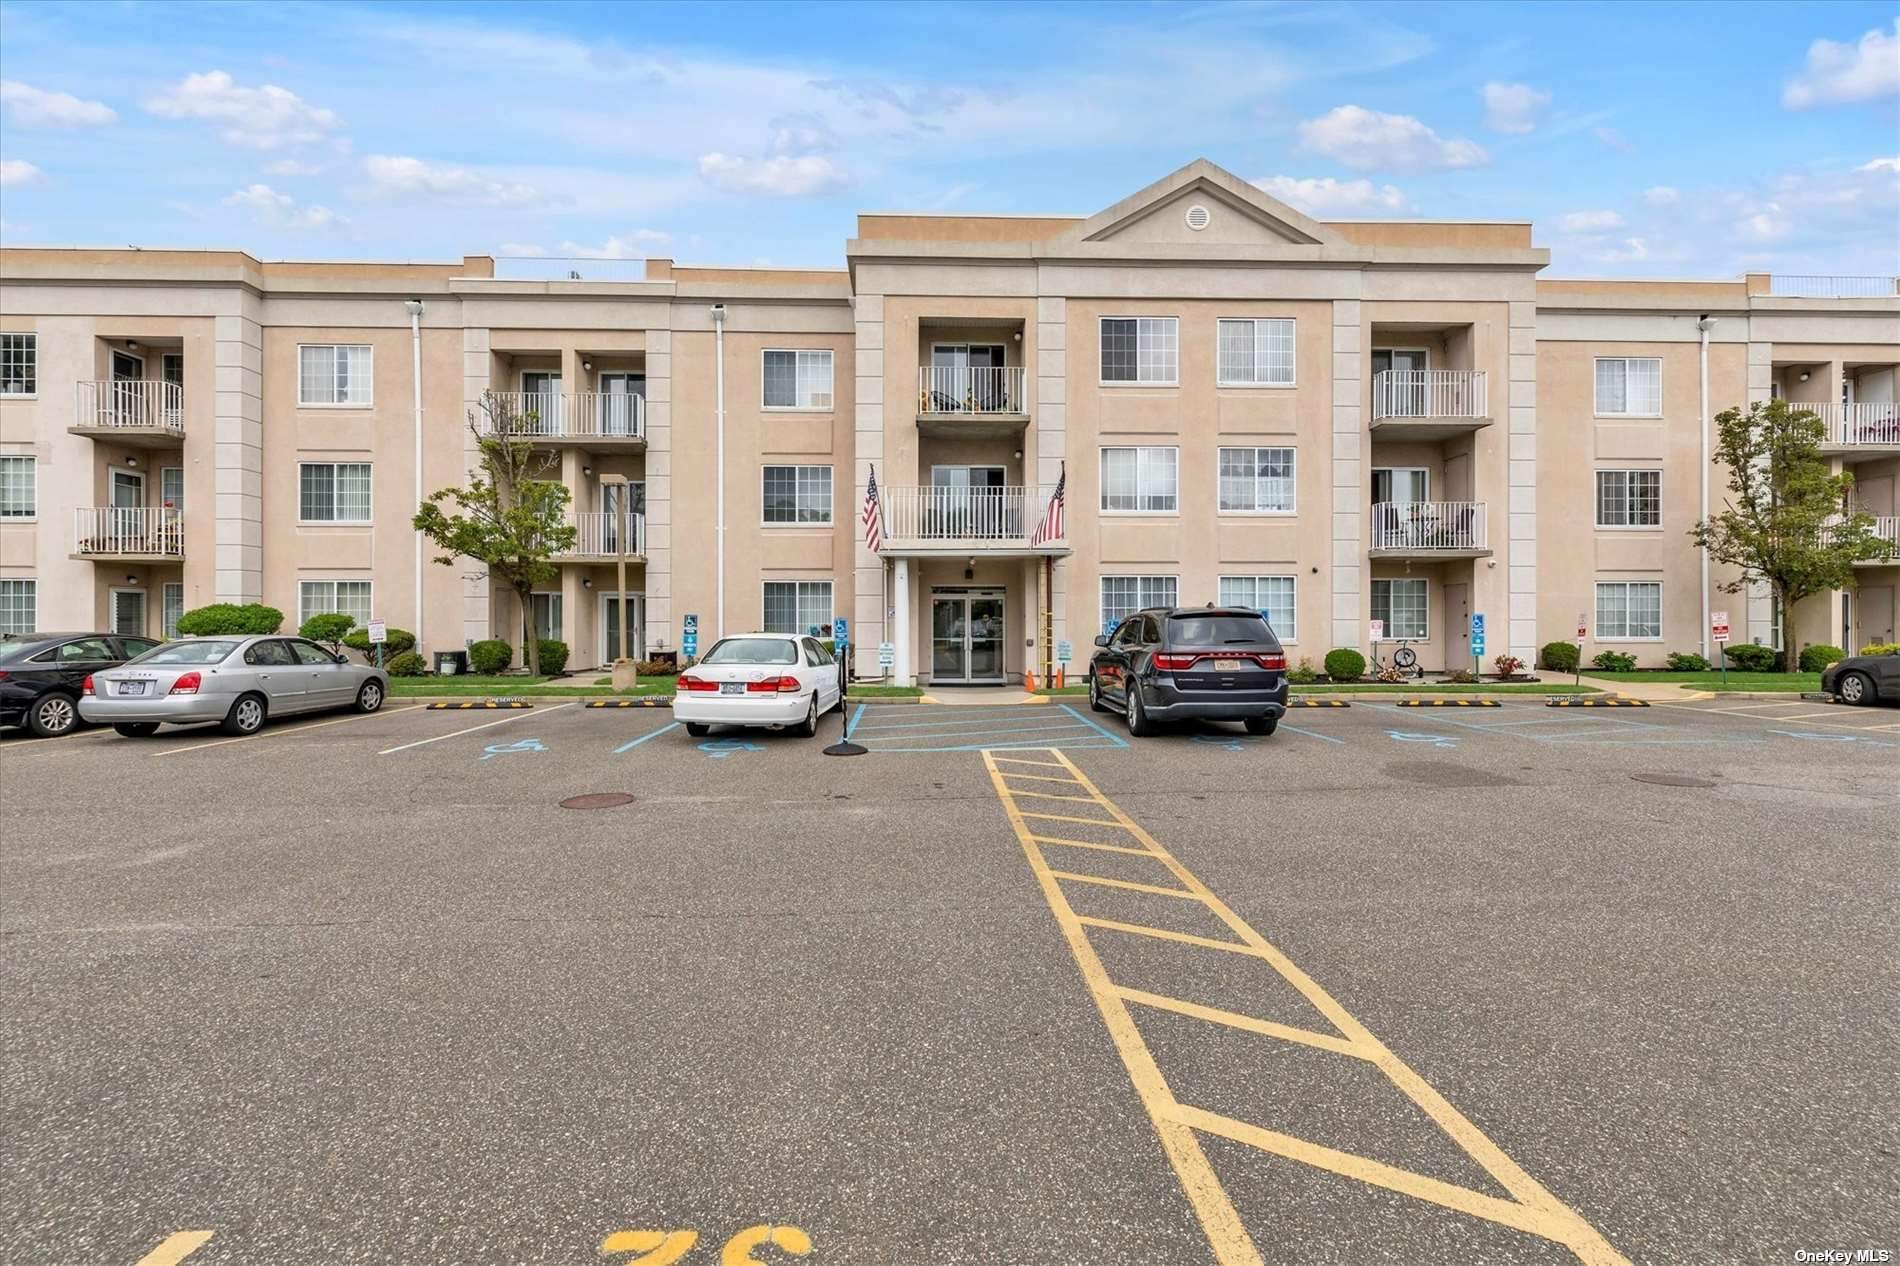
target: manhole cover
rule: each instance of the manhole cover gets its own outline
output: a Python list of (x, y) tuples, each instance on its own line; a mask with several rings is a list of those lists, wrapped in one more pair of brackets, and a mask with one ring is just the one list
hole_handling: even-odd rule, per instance
[(629, 793), (591, 793), (574, 796), (560, 801), (560, 807), (581, 810), (596, 810), (623, 806), (634, 802), (635, 797)]
[(1715, 780), (1685, 775), (1646, 772), (1631, 774), (1632, 780), (1659, 785), (1696, 788), (1709, 788), (1718, 785)]

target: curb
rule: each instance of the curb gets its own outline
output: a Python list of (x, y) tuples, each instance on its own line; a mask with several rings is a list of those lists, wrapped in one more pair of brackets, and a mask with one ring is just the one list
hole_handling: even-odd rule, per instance
[(1296, 708), (1348, 708), (1352, 706), (1351, 702), (1343, 699), (1320, 699), (1290, 698), (1286, 705), (1289, 709)]
[(442, 701), (431, 702), (425, 705), (425, 710), (513, 710), (528, 709), (535, 706), (532, 702), (524, 700), (491, 700), (460, 701), (456, 702)]
[(1503, 706), (1498, 700), (1486, 698), (1471, 699), (1467, 698), (1427, 698), (1425, 699), (1402, 699), (1397, 701), (1395, 706), (1403, 708), (1477, 707), (1482, 708), (1497, 708)]
[(671, 708), (673, 701), (673, 696), (652, 696), (639, 698), (623, 699), (589, 700), (582, 705), (586, 708), (591, 709), (659, 708), (664, 707)]
[(845, 697), (847, 703), (852, 702), (881, 706), (889, 704), (902, 705), (918, 704), (925, 701), (923, 696), (879, 696), (853, 695), (848, 693)]
[(1570, 708), (1646, 708), (1651, 706), (1648, 700), (1616, 698), (1602, 699), (1550, 699), (1545, 702), (1545, 707)]

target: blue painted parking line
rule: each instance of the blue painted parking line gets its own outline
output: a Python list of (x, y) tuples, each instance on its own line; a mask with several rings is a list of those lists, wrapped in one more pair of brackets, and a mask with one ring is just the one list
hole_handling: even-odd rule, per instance
[(1666, 732), (1669, 727), (1650, 722), (1617, 717), (1597, 717), (1586, 723), (1575, 717), (1545, 718), (1556, 723), (1569, 723), (1571, 728), (1557, 732), (1525, 730), (1525, 721), (1476, 721), (1435, 712), (1428, 715), (1408, 709), (1402, 712), (1392, 705), (1369, 705), (1385, 708), (1405, 718), (1406, 725), (1439, 724), (1511, 739), (1528, 739), (1545, 744), (1612, 745), (1726, 745), (1755, 742), (1760, 740), (1734, 736), (1652, 737)]
[(674, 730), (681, 728), (681, 723), (673, 722), (659, 729), (638, 737), (614, 749), (614, 754), (622, 753)]
[(873, 752), (955, 752), (1025, 748), (1102, 749), (1127, 747), (1126, 741), (1066, 705), (1001, 706), (983, 709), (922, 705), (928, 712), (912, 707), (879, 711), (860, 724), (854, 722), (853, 733)]
[(1104, 738), (1109, 740), (1115, 747), (1124, 747), (1128, 745), (1126, 740), (1110, 732), (1098, 723), (1076, 711), (1070, 705), (1060, 704), (1060, 709), (1079, 721), (1089, 726)]

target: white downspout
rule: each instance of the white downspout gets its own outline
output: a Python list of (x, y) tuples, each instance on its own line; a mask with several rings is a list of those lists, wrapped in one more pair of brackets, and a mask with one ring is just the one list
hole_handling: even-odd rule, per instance
[[(405, 305), (411, 320), (412, 342), (412, 357), (415, 502), (419, 510), (425, 495), (423, 461), (424, 454), (422, 360), (420, 324), (425, 305), (421, 300), (411, 299)], [(414, 609), (416, 652), (425, 654), (424, 552), (422, 534), (416, 531), (414, 543)]]
[[(1709, 390), (1709, 346), (1710, 332), (1717, 321), (1705, 314), (1697, 322), (1700, 339), (1700, 399), (1699, 422), (1700, 469), (1699, 522), (1707, 522), (1710, 511)], [(1714, 658), (1711, 623), (1711, 570), (1708, 550), (1705, 546), (1700, 552), (1701, 634), (1702, 654), (1705, 660)]]
[(715, 411), (716, 421), (716, 591), (713, 641), (722, 638), (724, 633), (726, 516), (725, 511), (725, 477), (724, 333), (726, 313), (724, 304), (714, 304), (710, 310), (715, 329), (716, 389)]

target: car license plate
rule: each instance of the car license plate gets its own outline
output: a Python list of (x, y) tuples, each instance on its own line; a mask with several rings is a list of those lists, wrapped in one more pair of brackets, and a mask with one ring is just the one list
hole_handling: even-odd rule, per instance
[(118, 693), (122, 696), (142, 696), (147, 693), (148, 683), (143, 681), (126, 681), (120, 683)]
[(740, 682), (723, 682), (719, 691), (723, 695), (741, 695), (745, 693), (745, 684)]
[(1242, 669), (1244, 661), (1237, 659), (1225, 659), (1217, 658), (1212, 661), (1214, 670), (1218, 672), (1236, 672)]

